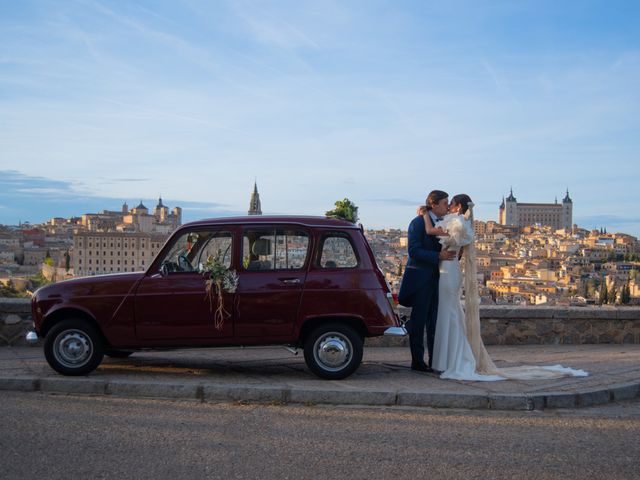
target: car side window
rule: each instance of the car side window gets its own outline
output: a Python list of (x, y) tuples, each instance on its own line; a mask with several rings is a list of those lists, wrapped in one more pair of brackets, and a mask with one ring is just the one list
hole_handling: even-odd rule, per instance
[(276, 234), (276, 244), (275, 267), (277, 269), (300, 269), (304, 267), (309, 244), (309, 237), (305, 232), (293, 230), (278, 230)]
[(336, 268), (354, 268), (358, 266), (358, 259), (350, 240), (346, 236), (332, 235), (328, 235), (323, 238), (322, 242), (320, 260), (320, 267), (329, 269)]
[(303, 268), (306, 260), (309, 243), (309, 235), (303, 231), (284, 229), (276, 229), (274, 230), (246, 230), (243, 235), (243, 269), (248, 270), (286, 270)]
[(161, 266), (167, 273), (184, 272), (197, 272), (201, 270), (202, 266), (210, 255), (213, 256), (219, 254), (225, 266), (230, 267), (232, 256), (232, 233), (228, 232), (212, 231), (195, 231), (193, 232), (187, 232), (178, 237), (162, 261)]
[(232, 259), (232, 250), (233, 238), (231, 232), (214, 232), (203, 245), (202, 249), (198, 254), (198, 267), (200, 270), (209, 257), (214, 257), (218, 255), (222, 263), (225, 267), (230, 268)]

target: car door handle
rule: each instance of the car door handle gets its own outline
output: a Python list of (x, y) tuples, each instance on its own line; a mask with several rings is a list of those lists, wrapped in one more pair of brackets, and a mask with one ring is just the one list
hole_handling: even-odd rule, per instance
[(291, 285), (292, 284), (300, 284), (301, 282), (299, 278), (284, 278), (286, 279), (281, 279), (281, 280), (283, 283)]

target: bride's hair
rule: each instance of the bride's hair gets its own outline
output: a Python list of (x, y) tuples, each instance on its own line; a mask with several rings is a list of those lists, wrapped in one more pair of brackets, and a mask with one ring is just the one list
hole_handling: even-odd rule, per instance
[(461, 205), (461, 209), (460, 213), (464, 215), (470, 207), (474, 205), (470, 197), (466, 194), (457, 194), (452, 198), (452, 202), (454, 202), (457, 204)]

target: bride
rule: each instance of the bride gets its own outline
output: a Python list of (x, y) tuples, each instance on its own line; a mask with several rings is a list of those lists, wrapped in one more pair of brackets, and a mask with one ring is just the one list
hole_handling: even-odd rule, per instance
[[(461, 273), (459, 255), (453, 260), (440, 263), (439, 297), (432, 367), (441, 372), (441, 378), (448, 379), (480, 381), (495, 381), (509, 379), (518, 379), (523, 380), (557, 378), (565, 376), (588, 376), (587, 372), (564, 367), (560, 365), (548, 366), (524, 366), (504, 368), (497, 368), (486, 350), (480, 334), (479, 303), (477, 284), (475, 249), (473, 238), (473, 204), (470, 197), (464, 193), (453, 197), (447, 215), (433, 226), (428, 215), (424, 215), (427, 233), (440, 232), (440, 242), (445, 249), (463, 252), (464, 262), (464, 277)], [(464, 279), (465, 307), (464, 312), (460, 302), (460, 289)]]

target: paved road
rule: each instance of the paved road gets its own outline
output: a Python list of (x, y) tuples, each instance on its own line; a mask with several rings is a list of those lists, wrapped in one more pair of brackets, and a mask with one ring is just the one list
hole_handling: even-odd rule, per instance
[(420, 479), (425, 478), (498, 479), (527, 478), (638, 479), (640, 416), (640, 402), (574, 410), (534, 412), (503, 412), (371, 407), (322, 407), (201, 403), (180, 401), (81, 396), (59, 396), (42, 393), (0, 392), (0, 470), (3, 479), (111, 478), (279, 478)]

